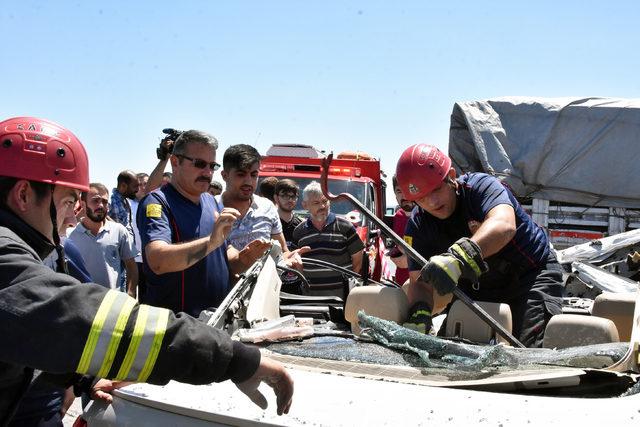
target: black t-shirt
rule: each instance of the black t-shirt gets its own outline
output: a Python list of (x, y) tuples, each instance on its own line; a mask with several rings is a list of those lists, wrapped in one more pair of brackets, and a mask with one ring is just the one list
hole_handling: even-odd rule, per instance
[(293, 233), (294, 229), (303, 221), (300, 217), (294, 214), (290, 222), (287, 222), (281, 218), (280, 219), (282, 226), (283, 233), (287, 246), (289, 250), (294, 250), (296, 248), (292, 241)]
[[(469, 223), (474, 221), (481, 224), (490, 210), (498, 205), (505, 204), (513, 207), (516, 219), (516, 235), (501, 251), (486, 259), (491, 266), (493, 260), (500, 259), (508, 262), (523, 271), (539, 268), (546, 262), (549, 251), (548, 239), (543, 229), (538, 226), (524, 210), (508, 188), (494, 177), (483, 173), (469, 173), (458, 178), (458, 192), (456, 208), (451, 217), (443, 220), (437, 218), (418, 207), (413, 211), (405, 232), (405, 240), (425, 258), (446, 252), (450, 245), (461, 237), (471, 237)], [(420, 266), (410, 259), (409, 264), (409, 271), (420, 270)]]

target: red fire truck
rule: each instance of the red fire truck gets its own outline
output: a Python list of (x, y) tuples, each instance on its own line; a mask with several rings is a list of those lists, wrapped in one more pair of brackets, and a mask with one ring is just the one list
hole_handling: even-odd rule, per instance
[[(363, 152), (343, 152), (334, 157), (329, 170), (328, 181), (329, 190), (334, 194), (345, 193), (351, 194), (380, 218), (384, 218), (386, 204), (385, 199), (386, 185), (380, 167), (380, 161)], [(273, 176), (281, 179), (288, 178), (296, 181), (302, 191), (312, 181), (320, 181), (321, 165), (325, 153), (309, 145), (299, 145), (275, 144), (267, 152), (261, 163), (260, 179)], [(348, 201), (338, 201), (331, 204), (332, 212), (347, 219), (356, 226), (359, 235), (365, 244), (370, 275), (375, 281), (384, 276), (384, 240), (376, 226), (369, 221)], [(302, 208), (300, 198), (295, 209), (302, 217), (307, 213)]]

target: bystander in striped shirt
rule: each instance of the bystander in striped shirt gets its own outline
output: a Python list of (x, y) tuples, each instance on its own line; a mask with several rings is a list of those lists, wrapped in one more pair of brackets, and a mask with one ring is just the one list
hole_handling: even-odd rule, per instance
[[(310, 218), (298, 225), (294, 231), (292, 240), (296, 247), (310, 246), (311, 251), (305, 254), (305, 257), (325, 261), (348, 269), (352, 269), (352, 256), (365, 248), (363, 243), (357, 234), (354, 226), (346, 220), (330, 213), (322, 230), (315, 228)], [(304, 273), (311, 286), (311, 295), (329, 295), (338, 296), (342, 298), (346, 297), (345, 286), (343, 282), (342, 274), (326, 267), (313, 266), (304, 264)]]

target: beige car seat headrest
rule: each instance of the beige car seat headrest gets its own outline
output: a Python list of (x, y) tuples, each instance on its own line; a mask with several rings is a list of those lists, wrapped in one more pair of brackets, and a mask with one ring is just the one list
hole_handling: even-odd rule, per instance
[(370, 315), (401, 324), (406, 320), (408, 313), (408, 301), (406, 295), (402, 289), (375, 285), (363, 286), (353, 288), (349, 294), (347, 300), (345, 307), (345, 319), (351, 323), (351, 329), (354, 334), (359, 335), (361, 331), (357, 321), (357, 314), (359, 310), (363, 310), (367, 315)]
[[(445, 336), (450, 337), (458, 337), (481, 343), (500, 342), (508, 345), (507, 341), (499, 335), (495, 333), (489, 325), (480, 318), (460, 300), (456, 300), (452, 305), (447, 315), (446, 324)], [(512, 317), (510, 308), (508, 304), (478, 301), (478, 305), (482, 308), (494, 319), (506, 329), (510, 334), (512, 331)]]
[(560, 314), (552, 317), (546, 328), (543, 343), (543, 347), (548, 348), (563, 348), (595, 344), (606, 343), (619, 342), (619, 338), (617, 329), (613, 321), (601, 317), (571, 314)]

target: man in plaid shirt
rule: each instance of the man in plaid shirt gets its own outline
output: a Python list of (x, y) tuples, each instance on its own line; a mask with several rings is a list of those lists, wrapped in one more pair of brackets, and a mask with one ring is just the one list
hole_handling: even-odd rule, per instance
[(110, 202), (108, 214), (113, 220), (125, 226), (135, 241), (135, 236), (133, 230), (133, 218), (130, 203), (128, 199), (134, 200), (139, 187), (139, 182), (136, 174), (128, 169), (120, 173), (117, 178), (117, 188), (113, 189)]

